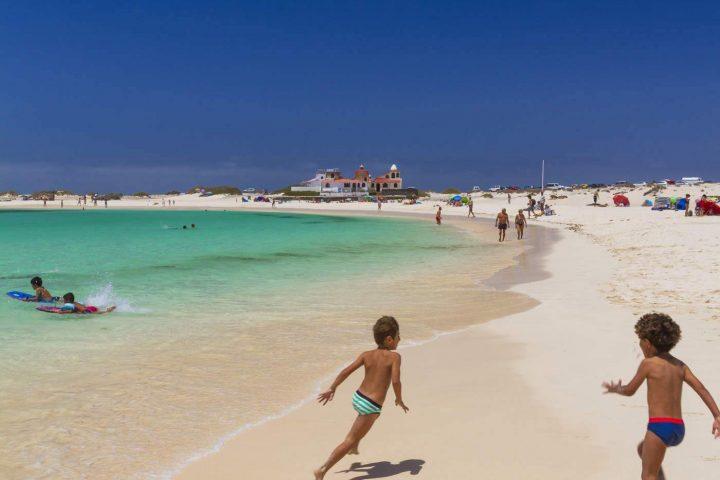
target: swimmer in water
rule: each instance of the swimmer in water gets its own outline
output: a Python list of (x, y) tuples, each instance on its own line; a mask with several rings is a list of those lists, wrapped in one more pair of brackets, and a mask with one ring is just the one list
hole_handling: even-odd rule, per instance
[(111, 306), (104, 310), (102, 310), (94, 306), (85, 305), (81, 303), (75, 302), (74, 293), (68, 292), (63, 297), (63, 301), (65, 302), (61, 308), (61, 314), (101, 314), (109, 313), (115, 310), (117, 306)]

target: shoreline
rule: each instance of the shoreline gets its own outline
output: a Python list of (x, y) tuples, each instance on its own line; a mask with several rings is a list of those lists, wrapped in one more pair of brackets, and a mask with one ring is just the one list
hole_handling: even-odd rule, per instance
[[(541, 250), (541, 242), (554, 242), (558, 240), (552, 227), (543, 227), (538, 230), (544, 232), (539, 238), (534, 236), (524, 243), (524, 247), (512, 258), (513, 264), (503, 268), (481, 281), (479, 288), (488, 288), (504, 292), (517, 284), (538, 281), (543, 278), (547, 278), (551, 275), (544, 267), (544, 259), (549, 253), (548, 249)], [(233, 444), (240, 436), (249, 435), (267, 425), (287, 418), (312, 405), (317, 394), (325, 384), (330, 382), (339, 370), (343, 368), (344, 364), (338, 366), (333, 374), (316, 382), (312, 393), (300, 402), (291, 406), (277, 414), (271, 415), (259, 421), (241, 426), (233, 432), (223, 437), (211, 448), (199, 453), (162, 478), (184, 479), (203, 478), (206, 472), (196, 471), (198, 464), (213, 462), (213, 457), (231, 448)], [(537, 302), (519, 311), (508, 310), (459, 329), (441, 331), (429, 338), (417, 341), (410, 341), (399, 347), (402, 353), (421, 349), (442, 339), (463, 334), (481, 325), (536, 308)], [(359, 212), (355, 211), (287, 209), (273, 209), (272, 213), (288, 212), (301, 214), (342, 215), (363, 216), (376, 217), (372, 212)], [(464, 234), (476, 234), (473, 228), (455, 215), (450, 215), (447, 224), (459, 230)], [(389, 212), (383, 217), (417, 219), (419, 217), (431, 217), (432, 213), (420, 212)], [(508, 272), (515, 274), (520, 269), (528, 278), (520, 281), (509, 279)], [(479, 216), (476, 221), (488, 224), (490, 220)], [(217, 472), (211, 477), (216, 479)], [(526, 261), (520, 261), (524, 256)]]

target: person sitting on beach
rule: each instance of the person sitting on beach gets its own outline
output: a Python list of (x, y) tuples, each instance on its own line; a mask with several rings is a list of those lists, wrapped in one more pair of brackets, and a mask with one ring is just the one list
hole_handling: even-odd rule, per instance
[(621, 381), (602, 383), (607, 393), (614, 393), (625, 396), (631, 396), (636, 392), (643, 382), (647, 380), (647, 397), (649, 413), (649, 421), (644, 440), (638, 445), (638, 452), (642, 460), (642, 480), (659, 480), (665, 478), (661, 465), (667, 448), (680, 445), (686, 432), (682, 418), (681, 399), (683, 382), (688, 383), (704, 402), (713, 416), (712, 432), (716, 439), (720, 436), (720, 411), (712, 396), (686, 364), (669, 353), (682, 337), (680, 327), (668, 315), (660, 313), (650, 313), (642, 316), (634, 326), (644, 357), (634, 378), (624, 386)]
[(519, 240), (523, 239), (524, 233), (524, 229), (527, 225), (527, 221), (521, 208), (515, 218), (515, 222), (518, 241)]
[(51, 302), (57, 300), (50, 293), (47, 289), (43, 287), (43, 283), (41, 277), (35, 275), (30, 282), (32, 287), (35, 292), (35, 295), (24, 300), (30, 302)]
[(373, 328), (373, 333), (377, 348), (363, 353), (351, 364), (340, 372), (328, 390), (318, 395), (318, 401), (324, 405), (333, 399), (337, 388), (349, 375), (362, 366), (366, 373), (358, 390), (353, 394), (352, 403), (354, 409), (358, 414), (346, 438), (337, 446), (323, 465), (313, 472), (315, 480), (322, 480), (327, 472), (346, 455), (358, 453), (359, 443), (368, 432), (379, 417), (388, 389), (391, 383), (395, 394), (395, 404), (400, 407), (407, 413), (410, 409), (403, 403), (400, 376), (401, 356), (395, 352), (400, 341), (399, 326), (395, 318), (390, 316), (384, 316), (377, 320)]
[(509, 221), (509, 217), (504, 207), (501, 212), (496, 217), (495, 225), (499, 230), (499, 241), (501, 242), (505, 240), (505, 235), (508, 225)]
[(690, 207), (691, 199), (691, 198), (690, 194), (686, 194), (685, 197), (685, 211), (684, 213), (686, 217), (688, 216), (692, 216), (692, 211)]
[(438, 211), (437, 209), (435, 220), (436, 218), (436, 223), (437, 225), (441, 225), (442, 221), (442, 207), (440, 206), (438, 206)]
[(75, 302), (74, 293), (68, 292), (63, 297), (64, 304), (61, 308), (62, 311), (59, 313), (66, 314), (78, 313), (85, 314), (103, 314), (111, 312), (117, 308), (115, 306), (111, 306), (104, 310), (101, 310), (94, 306), (84, 305), (81, 303)]

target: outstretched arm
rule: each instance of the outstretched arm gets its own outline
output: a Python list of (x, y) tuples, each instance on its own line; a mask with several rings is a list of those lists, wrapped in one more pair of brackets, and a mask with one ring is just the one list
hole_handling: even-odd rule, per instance
[(333, 399), (336, 388), (351, 374), (361, 366), (363, 365), (364, 359), (363, 361), (364, 354), (361, 354), (355, 361), (341, 371), (327, 391), (321, 393), (318, 397), (318, 401), (324, 405)]
[(622, 385), (621, 379), (614, 383), (613, 381), (607, 382), (603, 382), (602, 386), (607, 390), (603, 393), (614, 393), (625, 396), (630, 396), (634, 395), (643, 382), (647, 377), (648, 373), (648, 365), (645, 359), (643, 360), (640, 365), (637, 372), (632, 380), (626, 385)]
[(396, 397), (395, 404), (399, 406), (407, 413), (409, 409), (404, 403), (402, 397), (402, 387), (400, 378), (401, 356), (396, 353), (396, 357), (393, 362), (392, 365), (391, 377), (393, 389)]
[(694, 375), (687, 365), (684, 366), (684, 381), (689, 384), (700, 397), (709, 409), (714, 418), (712, 430), (712, 434), (717, 438), (720, 438), (720, 411), (713, 397), (698, 378)]

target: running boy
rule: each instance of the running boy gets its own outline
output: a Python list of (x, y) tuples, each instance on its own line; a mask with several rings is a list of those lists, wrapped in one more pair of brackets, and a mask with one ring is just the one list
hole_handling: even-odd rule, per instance
[(700, 397), (709, 409), (714, 418), (712, 432), (716, 439), (720, 436), (720, 411), (713, 398), (700, 381), (682, 361), (670, 355), (669, 351), (677, 344), (681, 337), (680, 327), (667, 314), (651, 313), (642, 316), (635, 326), (635, 331), (639, 338), (639, 343), (645, 358), (641, 363), (635, 376), (626, 386), (620, 382), (603, 382), (606, 393), (615, 393), (626, 396), (632, 396), (647, 379), (647, 397), (649, 413), (649, 421), (645, 437), (638, 447), (638, 452), (642, 460), (642, 480), (664, 480), (665, 476), (661, 467), (666, 448), (679, 445), (684, 437), (685, 429), (681, 414), (681, 397), (683, 382), (687, 382)]
[(53, 302), (58, 300), (58, 297), (53, 297), (47, 289), (43, 287), (43, 283), (41, 277), (35, 275), (30, 282), (32, 287), (35, 292), (35, 295), (23, 301), (36, 302)]
[(379, 416), (389, 387), (391, 382), (395, 395), (395, 404), (401, 407), (406, 413), (409, 409), (402, 400), (400, 373), (401, 357), (395, 351), (400, 340), (398, 321), (392, 316), (383, 316), (374, 324), (373, 333), (377, 348), (363, 353), (351, 364), (340, 372), (328, 390), (318, 395), (318, 401), (324, 405), (333, 399), (337, 387), (352, 373), (360, 367), (364, 366), (365, 376), (358, 390), (354, 393), (352, 401), (353, 407), (358, 414), (347, 436), (334, 450), (326, 462), (314, 472), (315, 480), (322, 480), (327, 472), (331, 468), (348, 453), (357, 454), (360, 441), (368, 432)]

